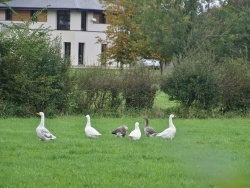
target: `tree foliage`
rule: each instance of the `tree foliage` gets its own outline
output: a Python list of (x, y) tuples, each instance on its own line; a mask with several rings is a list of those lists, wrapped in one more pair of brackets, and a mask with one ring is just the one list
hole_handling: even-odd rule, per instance
[[(180, 56), (175, 66), (173, 73), (167, 78), (165, 78), (162, 84), (162, 89), (174, 99), (178, 100), (186, 107), (199, 107), (199, 109), (208, 109), (209, 106), (215, 109), (220, 109), (224, 112), (235, 111), (239, 110), (247, 115), (249, 103), (249, 84), (250, 80), (249, 75), (249, 50), (250, 44), (249, 27), (249, 7), (237, 6), (232, 2), (221, 7), (216, 7), (203, 12), (193, 20), (190, 34), (188, 36), (183, 56)], [(203, 56), (210, 60), (204, 53), (213, 54), (212, 59), (209, 63), (211, 67), (207, 67), (207, 60), (204, 59)], [(194, 65), (200, 65), (200, 68), (193, 69)], [(200, 98), (199, 95), (200, 95), (206, 98)], [(187, 58), (192, 60), (187, 62)], [(203, 79), (204, 77), (208, 79)]]
[(243, 57), (249, 59), (249, 50), (250, 44), (249, 37), (250, 39), (249, 30), (249, 13), (250, 9), (246, 7), (237, 7), (229, 5), (224, 7), (216, 8), (204, 13), (197, 18), (196, 22), (193, 23), (193, 27), (192, 31), (189, 36), (187, 42), (186, 50), (192, 49), (196, 49), (196, 51), (203, 50), (209, 50), (214, 52), (217, 60), (219, 62), (223, 61), (223, 59), (234, 58), (239, 58)]
[(182, 52), (184, 48), (186, 42), (186, 38), (189, 31), (190, 23), (190, 18), (185, 13), (184, 8), (181, 3), (181, 1), (169, 1), (164, 4), (159, 1), (145, 1), (144, 7), (146, 7), (143, 12), (141, 16), (144, 18), (141, 23), (140, 27), (147, 40), (149, 43), (148, 47), (150, 51), (153, 51), (157, 58), (166, 62), (170, 62), (171, 58), (176, 54), (178, 54)]
[(182, 53), (185, 47), (187, 36), (191, 30), (192, 22), (197, 15), (197, 12), (201, 11), (202, 7), (199, 0), (185, 1), (186, 0), (172, 1), (173, 0), (165, 1), (150, 0), (140, 1), (122, 0), (118, 1), (110, 0), (101, 1), (104, 5), (106, 17), (110, 25), (108, 27), (106, 33), (108, 38), (104, 39), (99, 39), (99, 42), (107, 44), (107, 48), (106, 52), (101, 54), (101, 58), (104, 62), (107, 60), (111, 62), (115, 61), (123, 64), (127, 63), (132, 64), (139, 57), (158, 59), (165, 62), (169, 62), (173, 56)]
[(107, 1), (102, 1), (104, 5), (105, 9), (105, 13), (106, 19), (109, 24), (106, 31), (106, 38), (104, 39), (99, 38), (98, 43), (102, 43), (107, 45), (106, 51), (101, 54), (101, 61), (103, 64), (107, 63), (111, 63), (114, 61), (120, 63), (121, 67), (125, 64), (131, 64), (136, 61), (140, 49), (144, 48), (144, 42), (141, 38), (141, 34), (135, 20), (138, 8), (138, 2), (131, 0), (122, 0), (118, 1), (110, 0), (105, 0)]

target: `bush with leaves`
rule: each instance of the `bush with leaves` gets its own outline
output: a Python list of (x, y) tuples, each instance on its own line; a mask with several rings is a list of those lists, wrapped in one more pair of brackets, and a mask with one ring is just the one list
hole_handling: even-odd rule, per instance
[(233, 60), (231, 59), (221, 65), (220, 74), (221, 74), (221, 78), (219, 81), (221, 93), (220, 100), (221, 106), (220, 106), (223, 111), (223, 112), (234, 111), (242, 111), (243, 113), (247, 113), (250, 109), (250, 64), (243, 59), (239, 59)]
[(74, 76), (76, 81), (76, 83), (74, 90), (74, 95), (76, 106), (76, 110), (75, 108), (76, 113), (97, 112), (103, 112), (107, 113), (116, 112), (119, 107), (120, 107), (122, 103), (121, 88), (121, 82), (120, 77), (115, 74), (112, 70), (110, 70), (99, 68), (90, 68), (92, 69), (77, 70)]
[(172, 100), (175, 100), (179, 102), (186, 108), (194, 107), (195, 108), (208, 110), (216, 106), (219, 99), (219, 92), (217, 78), (218, 80), (218, 72), (216, 67), (212, 56), (208, 53), (204, 52), (199, 52), (201, 53), (195, 54), (191, 53), (186, 57), (181, 60), (181, 63), (174, 63), (175, 67), (172, 73), (164, 78), (161, 83), (161, 90), (168, 94)]
[(153, 107), (153, 105), (157, 90), (158, 90), (157, 85), (157, 76), (154, 75), (152, 70), (143, 68), (135, 68), (137, 69), (132, 69), (124, 71), (123, 72), (122, 76), (123, 84), (123, 91), (122, 91), (125, 101), (126, 108), (141, 109), (145, 108), (149, 109)]
[(119, 114), (119, 109), (123, 109), (125, 103), (126, 108), (133, 109), (152, 108), (157, 89), (156, 84), (156, 80), (151, 72), (153, 70), (141, 69), (117, 70), (110, 70), (99, 68), (90, 68), (92, 69), (77, 70), (74, 76), (76, 81), (74, 89), (72, 96), (75, 100), (75, 106), (75, 112), (78, 113), (95, 112), (105, 114), (110, 114), (115, 115)]
[[(59, 112), (63, 112), (67, 106), (67, 95), (65, 82), (68, 78), (68, 73), (69, 61), (61, 57), (60, 37), (52, 38), (52, 37), (47, 29), (41, 27), (35, 30), (30, 30), (29, 27), (32, 21), (27, 21), (20, 25), (14, 25), (9, 28), (9, 33), (3, 33), (0, 38), (0, 83), (1, 97), (4, 104), (9, 104), (6, 106), (14, 106), (11, 115), (22, 116), (29, 116), (34, 114), (38, 111), (45, 111), (52, 114)], [(3, 105), (0, 109), (1, 112), (5, 109), (6, 105)]]

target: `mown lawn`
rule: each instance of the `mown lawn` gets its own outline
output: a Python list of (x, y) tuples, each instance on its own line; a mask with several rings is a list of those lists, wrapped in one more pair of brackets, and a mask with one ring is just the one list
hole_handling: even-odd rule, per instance
[[(114, 137), (110, 132), (119, 125), (126, 124), (129, 128), (129, 133), (134, 127), (135, 121), (139, 121), (141, 130), (143, 132), (144, 121), (142, 117), (134, 118), (105, 118), (91, 117), (92, 125), (103, 135), (97, 139), (90, 139), (85, 136), (84, 131), (86, 120), (84, 116), (73, 116), (51, 119), (45, 119), (46, 126), (58, 138), (54, 141), (44, 142), (38, 140), (35, 130), (40, 121), (39, 117), (26, 119), (16, 118), (0, 119), (0, 187), (151, 187), (238, 187), (250, 187), (250, 119), (206, 119), (202, 120), (190, 119), (174, 119), (174, 123), (177, 128), (177, 133), (173, 141), (165, 140), (157, 137), (147, 138), (143, 133), (140, 141), (130, 141), (127, 137), (123, 139)], [(150, 119), (149, 123), (159, 132), (167, 127), (168, 119)]]

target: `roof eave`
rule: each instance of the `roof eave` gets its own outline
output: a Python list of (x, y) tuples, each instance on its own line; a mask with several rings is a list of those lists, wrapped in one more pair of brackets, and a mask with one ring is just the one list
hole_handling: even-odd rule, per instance
[[(87, 9), (75, 8), (50, 8), (42, 7), (44, 8), (40, 7), (11, 7), (12, 9), (17, 10), (40, 10), (45, 8), (47, 10), (69, 10), (84, 11), (93, 11), (100, 12), (105, 10), (103, 9), (91, 9), (85, 8)], [(0, 7), (1, 10), (10, 9), (7, 7)]]

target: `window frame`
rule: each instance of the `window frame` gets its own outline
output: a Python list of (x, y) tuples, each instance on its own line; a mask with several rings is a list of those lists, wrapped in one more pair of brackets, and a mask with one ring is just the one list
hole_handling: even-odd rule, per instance
[(97, 19), (96, 20), (96, 22), (94, 23), (104, 24), (108, 23), (107, 22), (104, 12), (94, 12), (93, 14), (93, 18)]
[(31, 9), (30, 14), (31, 19), (33, 16), (32, 22), (33, 21), (37, 22), (38, 20), (38, 16), (33, 17), (36, 12), (39, 10), (32, 10)]
[(71, 42), (64, 42), (64, 56), (65, 58), (69, 58), (71, 55)]
[(5, 20), (8, 21), (12, 21), (13, 19), (13, 14), (11, 10), (10, 9), (6, 9), (5, 14)]
[(85, 11), (81, 11), (81, 31), (86, 31), (87, 17), (87, 12)]
[[(70, 11), (64, 10), (61, 10), (57, 11), (57, 30), (70, 30)], [(62, 23), (64, 24), (60, 24), (60, 21), (64, 22)]]
[(85, 47), (85, 43), (78, 43), (78, 65), (84, 65), (84, 55)]

